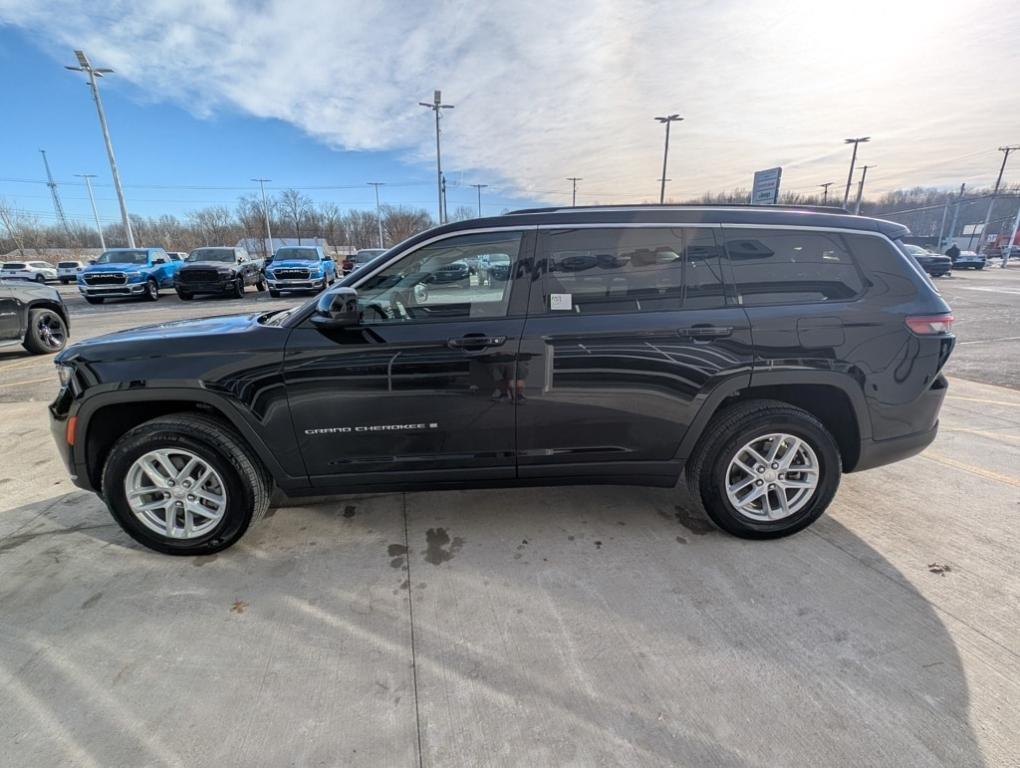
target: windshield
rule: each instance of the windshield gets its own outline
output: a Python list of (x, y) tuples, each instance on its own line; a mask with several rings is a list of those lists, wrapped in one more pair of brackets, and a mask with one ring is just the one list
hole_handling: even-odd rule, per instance
[(146, 264), (148, 259), (147, 251), (143, 250), (117, 250), (115, 251), (107, 251), (100, 255), (96, 260), (96, 264), (122, 263), (133, 264)]
[(274, 260), (297, 260), (318, 261), (318, 254), (316, 248), (286, 247), (282, 247), (275, 252)]
[(207, 262), (211, 261), (232, 263), (235, 259), (234, 250), (231, 248), (200, 248), (191, 252), (187, 259), (189, 263), (198, 262)]
[(366, 249), (357, 252), (354, 257), (354, 261), (359, 264), (364, 264), (374, 259), (381, 254), (385, 253), (385, 249)]
[(24, 269), (26, 264), (20, 263), (15, 263), (11, 262), (4, 265), (2, 269), (5, 270), (11, 270), (11, 271)]
[(78, 266), (79, 264), (78, 262), (70, 261), (66, 261), (64, 262), (59, 262), (58, 265), (59, 268), (73, 268)]

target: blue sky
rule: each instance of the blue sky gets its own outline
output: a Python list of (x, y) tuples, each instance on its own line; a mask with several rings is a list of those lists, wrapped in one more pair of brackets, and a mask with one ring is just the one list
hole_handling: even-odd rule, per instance
[[(1004, 145), (1020, 143), (1020, 92), (1010, 80), (1020, 69), (1020, 5), (1013, 1), (857, 0), (852, 4), (806, 0), (440, 0), (426, 5), (387, 0), (105, 0), (101, 7), (72, 0), (0, 0), (0, 52), (7, 118), (0, 148), (0, 179), (42, 179), (39, 147), (46, 147), (70, 214), (88, 218), (84, 189), (70, 184), (74, 173), (97, 172), (102, 217), (114, 221), (117, 213), (94, 109), (81, 75), (63, 70), (77, 47), (117, 73), (103, 82), (103, 92), (131, 211), (174, 214), (217, 203), (232, 204), (258, 174), (344, 207), (372, 207), (374, 199), (366, 181), (383, 181), (383, 201), (434, 209), (434, 146), (430, 113), (418, 106), (437, 86), (456, 108), (444, 113), (444, 158), (451, 209), (476, 200), (467, 183), (486, 183), (485, 210), (570, 202), (569, 176), (578, 176), (581, 204), (656, 201), (661, 170), (662, 128), (651, 118), (678, 111), (686, 120), (673, 128), (667, 195), (678, 200), (749, 185), (754, 170), (781, 165), (784, 191), (815, 192), (824, 181), (844, 185), (849, 155), (843, 137), (871, 135), (858, 160), (869, 165), (869, 194), (910, 186), (990, 186)], [(46, 186), (0, 180), (0, 197), (52, 217)], [(1020, 154), (1004, 179), (1020, 183)]]

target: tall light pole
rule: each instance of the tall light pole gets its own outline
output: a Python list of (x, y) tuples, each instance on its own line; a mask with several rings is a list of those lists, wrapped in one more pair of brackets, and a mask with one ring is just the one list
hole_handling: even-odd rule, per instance
[(75, 50), (75, 54), (80, 66), (64, 66), (68, 70), (84, 72), (88, 75), (90, 88), (95, 102), (111, 168), (112, 177), (117, 195), (129, 248), (135, 248), (135, 242), (127, 208), (121, 184), (112, 144), (98, 87), (97, 79), (114, 71), (108, 68), (93, 68), (84, 52), (80, 50)]
[(259, 183), (263, 208), (267, 237), (267, 257), (273, 257), (273, 247), (268, 206), (265, 190), (265, 183), (270, 182), (272, 179), (264, 178), (254, 178), (250, 180)]
[(475, 188), (477, 192), (477, 196), (478, 216), (480, 219), (482, 217), (481, 196), (481, 190), (487, 187), (487, 184), (473, 184), (469, 185)]
[(827, 182), (819, 185), (823, 190), (823, 200), (822, 204), (827, 206), (828, 192), (828, 188), (833, 185), (834, 182)]
[(859, 143), (866, 143), (870, 141), (870, 137), (861, 137), (857, 138), (848, 138), (844, 140), (845, 144), (852, 144), (854, 145), (843, 201), (843, 207), (846, 208), (849, 198), (850, 191), (858, 147)]
[(368, 182), (367, 184), (374, 187), (376, 202), (377, 224), (379, 249), (384, 248), (383, 232), (381, 212), (379, 192), (379, 187), (385, 184), (381, 182)]
[(76, 177), (84, 178), (85, 182), (95, 220), (100, 242), (101, 249), (105, 252), (106, 248), (105, 241), (91, 184), (91, 179), (95, 178), (95, 174), (75, 174)]
[(1020, 145), (999, 146), (998, 151), (1003, 152), (1003, 157), (992, 194), (990, 200), (981, 232), (981, 241), (979, 244), (978, 253), (984, 252), (987, 240), (987, 230), (1004, 171), (1009, 155), (1013, 151), (1020, 150)]
[(677, 114), (671, 114), (664, 117), (654, 117), (656, 121), (665, 125), (665, 139), (663, 167), (660, 190), (660, 204), (664, 204), (664, 196), (667, 173), (667, 164), (669, 147), (670, 129), (671, 122), (678, 122), (684, 119)]
[(443, 201), (443, 178), (441, 162), (440, 137), (440, 110), (454, 108), (454, 105), (444, 104), (442, 102), (440, 90), (434, 90), (434, 99), (433, 103), (421, 102), (418, 104), (434, 111), (435, 115), (436, 152), (437, 172), (437, 191), (439, 222), (440, 224), (445, 223), (445, 211)]
[(567, 177), (567, 181), (568, 180), (572, 182), (572, 207), (576, 207), (576, 198), (577, 182), (584, 179), (581, 177)]
[(859, 183), (857, 196), (855, 204), (854, 215), (859, 215), (861, 206), (865, 181), (868, 169), (877, 166), (873, 165), (862, 165), (862, 175)]

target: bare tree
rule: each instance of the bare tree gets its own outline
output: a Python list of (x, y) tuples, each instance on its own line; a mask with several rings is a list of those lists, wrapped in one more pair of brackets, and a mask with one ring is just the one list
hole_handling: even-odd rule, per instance
[(6, 199), (0, 198), (0, 221), (8, 232), (9, 236), (14, 242), (17, 250), (21, 258), (25, 258), (25, 243), (22, 228), (21, 217), (13, 206), (6, 201)]
[(477, 217), (476, 209), (466, 206), (458, 206), (449, 217), (449, 221), (456, 222), (469, 220)]
[(188, 217), (193, 227), (203, 238), (203, 245), (226, 245), (236, 243), (239, 227), (230, 210), (224, 206), (214, 206), (196, 211), (189, 212)]
[(392, 245), (399, 243), (408, 238), (431, 227), (433, 223), (431, 217), (424, 210), (390, 206), (383, 206), (383, 226), (387, 241)]
[(291, 226), (295, 236), (298, 240), (298, 244), (301, 244), (302, 228), (309, 218), (312, 211), (312, 201), (308, 196), (293, 188), (282, 191), (279, 198), (279, 204), (284, 220)]
[(377, 218), (375, 213), (362, 210), (351, 210), (343, 217), (342, 222), (349, 239), (350, 245), (358, 249), (376, 247), (378, 242)]
[(347, 235), (343, 220), (343, 216), (339, 208), (335, 203), (329, 202), (320, 205), (318, 211), (320, 232), (330, 246), (347, 245)]

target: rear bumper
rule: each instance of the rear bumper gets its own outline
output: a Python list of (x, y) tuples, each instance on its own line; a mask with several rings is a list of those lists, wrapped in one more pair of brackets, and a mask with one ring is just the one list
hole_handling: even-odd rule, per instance
[(885, 440), (876, 440), (868, 439), (862, 441), (859, 460), (851, 471), (858, 471), (870, 469), (899, 461), (921, 453), (924, 449), (934, 441), (938, 430), (938, 422), (928, 430), (921, 432)]
[(845, 471), (859, 471), (873, 468), (911, 457), (923, 451), (937, 436), (939, 412), (947, 392), (948, 383), (943, 374), (939, 375), (917, 400), (909, 404), (883, 409), (880, 415), (874, 408), (871, 414), (874, 428), (876, 418), (880, 418), (888, 433), (891, 422), (899, 425), (900, 430), (910, 430), (904, 433), (895, 434), (879, 439), (872, 437), (862, 439), (858, 459), (852, 467), (848, 467)]

